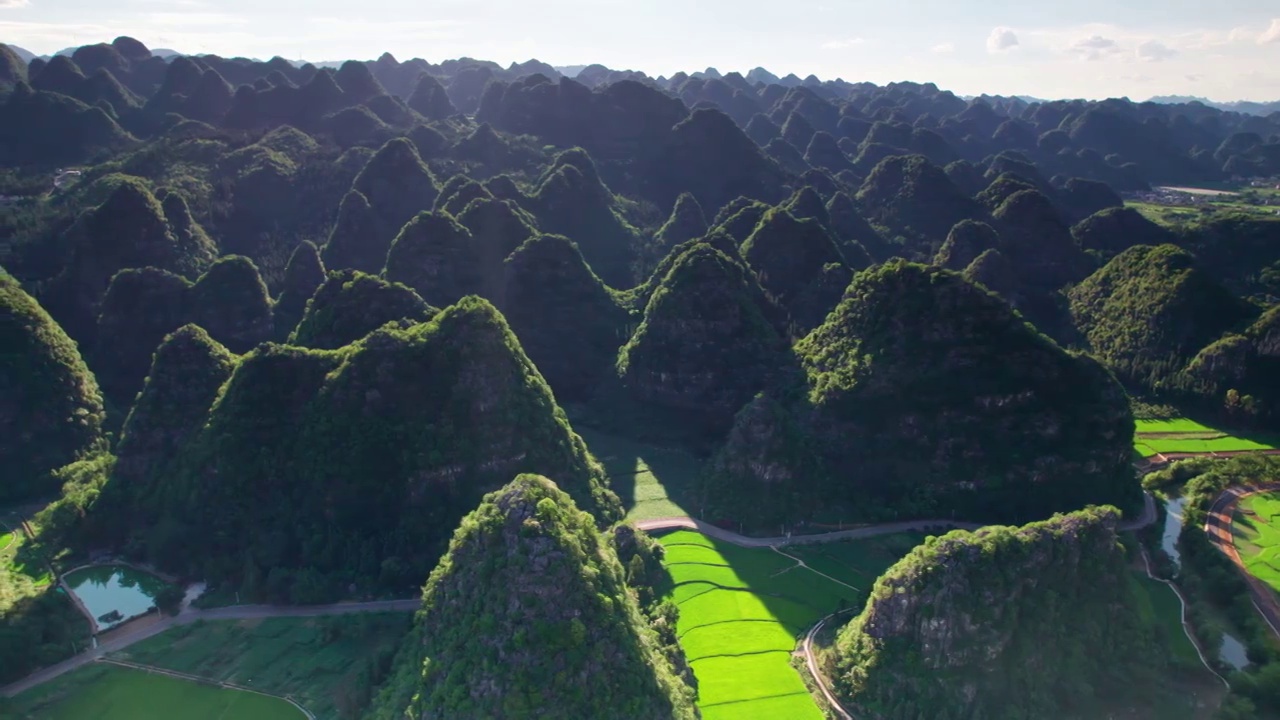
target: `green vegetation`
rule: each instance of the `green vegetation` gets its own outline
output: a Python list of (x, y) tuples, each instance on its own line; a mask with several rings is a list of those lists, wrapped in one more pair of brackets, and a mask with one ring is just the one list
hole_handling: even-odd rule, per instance
[(354, 270), (343, 270), (330, 273), (307, 303), (302, 317), (289, 339), (290, 344), (323, 349), (335, 349), (359, 340), (383, 325), (399, 321), (414, 323), (430, 320), (438, 311), (430, 306), (409, 287)]
[(0, 267), (0, 467), (4, 467), (4, 478), (0, 488), (0, 502), (21, 501), (50, 494), (60, 487), (52, 471), (85, 455), (99, 445), (104, 418), (103, 403), (96, 381), (82, 359), (75, 343), (36, 301), (23, 290), (17, 281)]
[(1113, 258), (1110, 262), (1070, 291), (1071, 315), (1096, 355), (1128, 383), (1158, 391), (1164, 389), (1200, 350), (1234, 327), (1249, 320), (1257, 313), (1199, 268), (1193, 255), (1173, 245), (1131, 247)]
[(273, 307), (262, 278), (253, 262), (244, 256), (228, 255), (218, 259), (194, 284), (178, 275), (154, 268), (124, 269), (113, 278), (103, 299), (97, 327), (98, 339), (91, 361), (107, 396), (120, 407), (128, 408), (140, 388), (155, 349), (168, 334), (189, 323), (198, 325), (219, 343), (236, 353), (242, 353), (271, 338), (273, 331)]
[(601, 462), (610, 478), (611, 488), (619, 497), (627, 514), (625, 519), (629, 522), (651, 519), (688, 516), (698, 513), (700, 508), (693, 507), (691, 500), (702, 465), (699, 459), (683, 449), (651, 445), (589, 428), (581, 428), (580, 433), (591, 451)]
[(1233, 436), (1229, 433), (1185, 418), (1170, 419), (1136, 419), (1136, 431), (1134, 441), (1135, 450), (1144, 457), (1165, 453), (1186, 453), (1231, 452), (1274, 449), (1274, 445), (1260, 440)]
[(589, 515), (579, 511), (570, 497), (543, 476), (523, 475), (504, 488), (486, 496), (477, 509), (462, 520), (446, 554), (424, 587), (422, 610), (396, 664), (396, 672), (376, 700), (372, 718), (427, 717), (592, 717), (602, 711), (630, 718), (694, 718), (693, 693), (675, 673), (625, 582), (639, 555), (624, 569), (612, 545), (598, 533)]
[(300, 720), (306, 716), (283, 699), (116, 666), (95, 665), (62, 677), (29, 692), (15, 700), (14, 717), (22, 719), (59, 720), (134, 720), (145, 717), (163, 717), (175, 720), (220, 720), (233, 717), (239, 720)]
[(739, 548), (690, 531), (677, 531), (659, 538), (665, 549), (665, 564), (675, 584), (670, 597), (680, 608), (678, 627), (680, 642), (697, 678), (700, 710), (706, 719), (747, 717), (764, 719), (823, 718), (790, 659), (799, 637), (823, 616), (839, 610), (856, 609), (864, 602), (873, 579), (922, 539), (917, 535), (889, 536), (872, 540), (786, 548), (786, 553), (803, 559), (813, 570), (798, 567), (796, 561), (768, 548)]
[[(1243, 454), (1229, 459), (1195, 458), (1176, 462), (1164, 469), (1147, 475), (1143, 482), (1148, 489), (1180, 488), (1184, 498), (1182, 527), (1177, 543), (1180, 559), (1176, 580), (1188, 602), (1188, 618), (1207, 656), (1216, 659), (1223, 644), (1223, 634), (1229, 632), (1245, 645), (1249, 665), (1244, 672), (1234, 672), (1224, 663), (1218, 662), (1220, 672), (1229, 673), (1232, 692), (1224, 704), (1223, 718), (1269, 717), (1280, 711), (1280, 651), (1275, 644), (1274, 633), (1255, 609), (1244, 577), (1235, 564), (1213, 545), (1204, 531), (1208, 510), (1228, 487), (1280, 481), (1280, 457)], [(1266, 536), (1259, 532), (1255, 562), (1265, 553)], [(1247, 529), (1238, 521), (1231, 530), (1236, 533)], [(1248, 549), (1241, 547), (1242, 558)]]
[(1115, 532), (1118, 514), (1111, 508), (1094, 508), (1021, 527), (989, 527), (973, 532), (957, 531), (926, 541), (877, 580), (866, 608), (839, 633), (831, 660), (837, 692), (857, 714), (903, 713), (940, 719), (979, 716), (1008, 717), (1095, 718), (1125, 708), (1142, 711), (1170, 690), (1173, 670), (1167, 642), (1153, 614), (1141, 611), (1150, 600), (1127, 568), (1127, 559)]
[(618, 349), (624, 343), (633, 322), (629, 313), (622, 307), (618, 294), (606, 286), (585, 262), (576, 245), (563, 236), (539, 235), (524, 241), (504, 262), (505, 281), (497, 301), (524, 349), (546, 379), (561, 404), (585, 402), (593, 396), (599, 384), (611, 375)]
[[(161, 511), (154, 504), (164, 497), (164, 487), (176, 473), (176, 462), (182, 450), (198, 434), (221, 387), (231, 375), (237, 359), (198, 326), (186, 325), (166, 337), (155, 352), (150, 371), (123, 428), (122, 437), (116, 449), (119, 460), (110, 471), (111, 483), (101, 485), (95, 510), (87, 522), (74, 525), (74, 530), (83, 541), (103, 542), (133, 550), (149, 546), (156, 556), (163, 555), (167, 540), (165, 528), (151, 525), (143, 520)], [(53, 531), (72, 530), (72, 523), (58, 523)], [(94, 481), (90, 480), (79, 484), (91, 486)]]
[(1134, 209), (1150, 220), (1163, 226), (1174, 229), (1195, 228), (1229, 214), (1239, 218), (1262, 219), (1275, 218), (1276, 207), (1242, 202), (1234, 199), (1224, 200), (1214, 198), (1201, 205), (1168, 205), (1130, 200), (1125, 202), (1125, 206)]
[(617, 498), (608, 489), (603, 471), (571, 428), (542, 377), (526, 356), (500, 314), (486, 301), (469, 297), (428, 321), (404, 329), (389, 327), (333, 352), (265, 343), (240, 359), (195, 436), (179, 451), (174, 472), (132, 498), (133, 526), (147, 529), (128, 549), (168, 570), (238, 587), (246, 597), (314, 604), (346, 595), (354, 583), (359, 594), (401, 594), (423, 581), (443, 551), (458, 520), (505, 477), (524, 470), (552, 473), (579, 504), (606, 525), (622, 515)]
[(1250, 496), (1241, 501), (1234, 519), (1232, 531), (1237, 550), (1246, 568), (1253, 575), (1280, 592), (1280, 538), (1280, 529), (1275, 524), (1280, 513), (1280, 494), (1267, 493)]
[(1135, 595), (1136, 606), (1144, 624), (1162, 627), (1174, 660), (1185, 667), (1192, 668), (1199, 666), (1201, 662), (1195, 646), (1187, 635), (1182, 624), (1182, 605), (1173, 589), (1164, 583), (1150, 578), (1144, 573), (1135, 573), (1137, 584), (1143, 593)]
[[(45, 558), (20, 530), (11, 530), (4, 536), (7, 540), (0, 552), (0, 683), (15, 680), (36, 669), (62, 660), (87, 645), (90, 627), (64, 592), (52, 584)], [(7, 530), (9, 521), (16, 527), (22, 517), (9, 514), (5, 520)]]
[(599, 177), (594, 161), (579, 147), (559, 153), (525, 206), (536, 216), (542, 231), (566, 236), (578, 243), (583, 256), (597, 274), (611, 287), (625, 288), (634, 285), (633, 264), (637, 258), (639, 239), (637, 232), (623, 217), (621, 205)]
[[(86, 632), (66, 599), (42, 579), (107, 552), (211, 585), (205, 602), (320, 603), (410, 595), (432, 574), (462, 519), (517, 474), (550, 477), (578, 508), (531, 509), (512, 542), (485, 549), (514, 554), (481, 567), (441, 564), (424, 612), (445, 620), (416, 630), (379, 714), (524, 715), (689, 715), (694, 675), (678, 638), (683, 623), (661, 545), (618, 520), (686, 515), (760, 535), (812, 534), (844, 525), (927, 518), (1022, 523), (1101, 504), (1138, 509), (1131, 462), (1162, 452), (1262, 449), (1280, 434), (1280, 218), (1266, 216), (1280, 191), (1252, 189), (1155, 223), (1121, 198), (1159, 185), (1280, 177), (1280, 120), (1259, 102), (1226, 113), (1214, 104), (962, 97), (926, 81), (891, 85), (709, 69), (657, 78), (594, 64), (570, 71), (535, 60), (507, 65), (470, 58), (295, 64), (281, 58), (161, 57), (126, 36), (43, 59), (0, 45), (0, 345), (0, 501), (28, 502), (34, 537), (0, 536), (0, 681), (68, 655)], [(903, 547), (864, 558), (858, 545), (796, 548), (808, 571), (777, 553), (724, 551), (713, 564), (671, 566), (738, 586), (772, 619), (744, 625), (723, 593), (686, 599), (697, 614), (724, 613), (735, 638), (701, 626), (683, 636), (703, 676), (702, 705), (713, 715), (741, 714), (733, 693), (775, 690), (778, 697), (751, 696), (750, 715), (815, 714), (794, 672), (774, 673), (805, 624), (839, 606), (843, 579), (860, 592)], [(1247, 639), (1253, 664), (1222, 720), (1280, 709), (1278, 654), (1236, 596), (1240, 580), (1191, 534), (1185, 572), (1210, 655), (1218, 628)], [(315, 655), (315, 686), (287, 673), (310, 657), (252, 671), (351, 715), (390, 668), (385, 643), (366, 674), (298, 634), (290, 653)], [(235, 627), (181, 646), (227, 672), (273, 642)], [(1073, 657), (1018, 690), (1036, 712), (1047, 707), (1041, 682), (1072, 698), (1106, 691)], [(1142, 580), (1129, 593), (1142, 627), (1172, 628), (1168, 592)], [(972, 588), (939, 601), (940, 612), (1026, 600), (998, 583), (990, 598)], [(948, 668), (931, 669), (882, 713), (907, 716)], [(1180, 479), (1241, 472), (1177, 465)], [(1062, 598), (1096, 578), (1064, 574)], [(1058, 611), (1049, 600), (1027, 612), (1032, 624)], [(1180, 669), (1188, 655), (1149, 633)], [(1166, 423), (1133, 423), (1156, 402)], [(593, 427), (590, 450), (568, 421)], [(737, 640), (751, 655), (715, 654)]]
[(756, 279), (742, 265), (706, 243), (699, 242), (684, 250), (648, 301), (643, 321), (618, 355), (617, 372), (628, 397), (649, 419), (642, 430), (665, 437), (683, 437), (694, 443), (721, 436), (731, 425), (734, 413), (779, 372), (787, 357), (786, 343), (769, 320), (768, 301)]
[(347, 720), (360, 717), (374, 691), (389, 671), (394, 654), (412, 625), (411, 613), (358, 614), (317, 618), (275, 618), (263, 620), (199, 622), (180, 626), (114, 654), (114, 658), (257, 689), (293, 699), (321, 720)]
[(807, 332), (820, 324), (839, 301), (852, 275), (832, 236), (816, 219), (799, 220), (787, 210), (772, 209), (763, 216), (752, 233), (741, 246), (742, 256), (759, 279), (761, 286), (785, 308), (799, 332)]
[(860, 272), (826, 322), (794, 346), (807, 382), (802, 386), (762, 396), (738, 414), (734, 429), (708, 474), (701, 496), (711, 517), (740, 519), (751, 526), (954, 516), (971, 520), (1025, 520), (1106, 501), (1136, 510), (1141, 495), (1131, 469), (1133, 420), (1124, 391), (1113, 377), (1089, 357), (1069, 354), (1029, 325), (1005, 301), (951, 271), (895, 260)]

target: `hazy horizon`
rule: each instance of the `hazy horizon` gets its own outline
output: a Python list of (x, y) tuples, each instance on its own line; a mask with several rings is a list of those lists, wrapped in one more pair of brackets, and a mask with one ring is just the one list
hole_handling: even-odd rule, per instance
[(442, 0), (427, 8), (401, 0), (370, 0), (355, 8), (335, 0), (284, 0), (268, 5), (240, 0), (213, 3), (202, 0), (125, 0), (112, 7), (80, 0), (0, 0), (0, 40), (42, 55), (127, 34), (154, 48), (167, 48), (188, 54), (303, 59), (314, 62), (374, 59), (386, 51), (403, 60), (419, 56), (433, 62), (466, 56), (508, 64), (533, 58), (558, 66), (599, 63), (615, 69), (640, 70), (654, 77), (715, 67), (722, 72), (763, 67), (774, 73), (880, 83), (899, 81), (931, 82), (962, 95), (994, 94), (1060, 98), (1195, 96), (1218, 102), (1280, 100), (1280, 16), (1261, 0), (1230, 0), (1217, 4), (1210, 15), (1195, 0), (1139, 1), (1121, 7), (1099, 0), (1080, 0), (1062, 7), (1027, 7), (1009, 0), (989, 2), (931, 0), (885, 7), (831, 4), (806, 0), (783, 4), (714, 0), (696, 5), (660, 0), (637, 6), (616, 0), (548, 0), (534, 4), (495, 0), (480, 8), (460, 0)]

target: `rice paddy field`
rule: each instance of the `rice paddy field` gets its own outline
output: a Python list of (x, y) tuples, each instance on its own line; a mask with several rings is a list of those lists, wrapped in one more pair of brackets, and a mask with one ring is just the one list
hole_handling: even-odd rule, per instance
[(625, 507), (628, 521), (695, 515), (697, 508), (688, 507), (687, 497), (700, 472), (701, 464), (697, 458), (683, 450), (658, 447), (611, 435), (588, 428), (577, 428), (591, 451), (605, 467), (610, 476), (613, 489), (617, 492)]
[(1232, 528), (1237, 551), (1247, 571), (1280, 593), (1280, 493), (1263, 493), (1249, 496), (1243, 499), (1237, 509)]
[(761, 720), (820, 720), (824, 717), (791, 660), (800, 637), (821, 618), (839, 610), (859, 611), (875, 578), (923, 539), (921, 534), (903, 534), (858, 541), (785, 548), (790, 557), (770, 548), (743, 548), (723, 543), (691, 531), (678, 531), (659, 537), (666, 550), (666, 564), (675, 582), (672, 598), (681, 609), (677, 633), (699, 683), (699, 707), (705, 719), (749, 718)]
[(1237, 437), (1225, 432), (1185, 418), (1159, 420), (1137, 419), (1134, 443), (1136, 452), (1144, 457), (1149, 457), (1163, 453), (1232, 452), (1276, 449), (1274, 445), (1263, 440)]
[(27, 693), (14, 704), (10, 717), (45, 720), (138, 720), (163, 718), (170, 720), (304, 720), (306, 715), (283, 699), (170, 677), (112, 665), (96, 664), (48, 683)]

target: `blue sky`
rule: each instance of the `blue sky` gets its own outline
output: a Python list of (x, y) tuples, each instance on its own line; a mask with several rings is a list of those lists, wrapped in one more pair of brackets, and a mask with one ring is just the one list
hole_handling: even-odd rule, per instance
[(535, 0), (105, 0), (0, 0), (0, 39), (41, 54), (128, 34), (152, 47), (264, 58), (274, 55), (312, 60), (371, 59), (388, 50), (402, 60), (417, 56), (434, 62), (463, 55), (506, 63), (536, 58), (555, 64), (603, 63), (613, 68), (642, 70), (655, 75), (715, 66), (724, 72), (762, 65), (774, 72), (883, 83), (896, 80), (931, 81), (962, 94), (994, 93), (1087, 98), (1189, 94), (1220, 100), (1280, 100), (1280, 4), (1273, 0), (1077, 0), (1044, 4), (1025, 0), (773, 0)]

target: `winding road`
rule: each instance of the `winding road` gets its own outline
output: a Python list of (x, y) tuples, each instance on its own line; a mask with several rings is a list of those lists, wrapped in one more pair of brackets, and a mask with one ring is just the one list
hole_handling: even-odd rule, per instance
[(1251, 495), (1280, 489), (1280, 483), (1264, 483), (1260, 484), (1230, 487), (1223, 491), (1211, 507), (1204, 526), (1204, 531), (1212, 544), (1232, 561), (1248, 585), (1253, 605), (1276, 636), (1280, 639), (1280, 605), (1273, 590), (1247, 570), (1237, 551), (1232, 526), (1235, 512), (1241, 500)]

